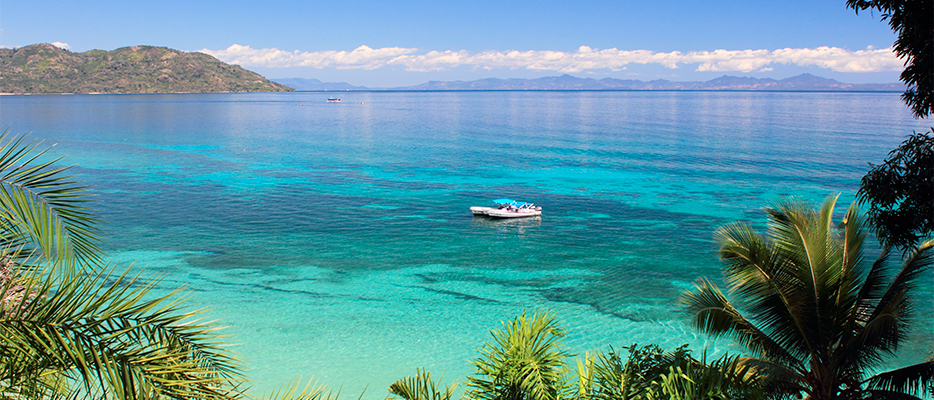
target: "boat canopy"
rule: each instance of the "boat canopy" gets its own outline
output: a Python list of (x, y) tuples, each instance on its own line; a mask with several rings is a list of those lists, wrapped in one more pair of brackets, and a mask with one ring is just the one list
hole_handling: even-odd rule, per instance
[(503, 198), (499, 199), (495, 199), (491, 201), (497, 204), (505, 204), (514, 203), (515, 201), (511, 199), (506, 198)]

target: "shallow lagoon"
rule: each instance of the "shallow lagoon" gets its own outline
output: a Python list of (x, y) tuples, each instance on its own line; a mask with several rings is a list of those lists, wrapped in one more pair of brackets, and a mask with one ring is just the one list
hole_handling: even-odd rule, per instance
[[(711, 343), (687, 327), (676, 298), (700, 276), (721, 277), (711, 232), (722, 224), (739, 219), (763, 223), (762, 207), (780, 196), (794, 195), (817, 202), (832, 192), (842, 192), (840, 213), (853, 197), (868, 162), (877, 163), (911, 131), (930, 129), (912, 118), (896, 93), (613, 92), (341, 93), (342, 103), (325, 103), (333, 93), (300, 92), (279, 94), (16, 96), (0, 97), (0, 125), (45, 141), (94, 187), (111, 259), (162, 276), (165, 291), (183, 285), (192, 291), (191, 305), (208, 308), (228, 329), (259, 391), (295, 377), (315, 378), (354, 398), (369, 384), (365, 398), (384, 398), (387, 385), (420, 367), (462, 382), (471, 371), (469, 363), (492, 329), (525, 310), (553, 309), (568, 331), (567, 342), (575, 352), (653, 342), (671, 348), (686, 342), (715, 353), (732, 349), (730, 343)], [(535, 202), (546, 208), (542, 219), (495, 221), (472, 217), (467, 208), (500, 196)], [(924, 325), (916, 327), (907, 358), (922, 358), (934, 336), (930, 301), (921, 308)]]

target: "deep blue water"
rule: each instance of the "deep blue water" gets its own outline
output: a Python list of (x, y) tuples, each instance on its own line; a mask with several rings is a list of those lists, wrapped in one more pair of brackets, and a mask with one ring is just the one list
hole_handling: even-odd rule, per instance
[[(912, 118), (896, 93), (615, 92), (342, 93), (343, 103), (325, 103), (334, 93), (0, 96), (0, 126), (44, 141), (93, 187), (109, 253), (121, 265), (135, 264), (164, 277), (164, 290), (184, 285), (194, 292), (193, 306), (210, 306), (226, 326), (259, 390), (298, 376), (313, 377), (354, 397), (369, 383), (368, 397), (383, 398), (386, 385), (423, 367), (462, 382), (489, 331), (525, 310), (553, 309), (569, 333), (567, 342), (575, 352), (653, 341), (672, 348), (684, 342), (716, 352), (735, 349), (728, 342), (711, 342), (689, 328), (676, 298), (700, 276), (721, 279), (712, 232), (719, 226), (738, 219), (763, 224), (762, 208), (784, 195), (819, 202), (830, 193), (841, 193), (840, 212), (852, 201), (862, 175), (914, 130), (930, 129)], [(493, 221), (472, 217), (467, 208), (503, 196), (543, 205), (542, 218), (522, 221)], [(933, 339), (930, 304), (923, 304), (910, 349), (924, 349)], [(916, 350), (905, 359), (925, 356)]]

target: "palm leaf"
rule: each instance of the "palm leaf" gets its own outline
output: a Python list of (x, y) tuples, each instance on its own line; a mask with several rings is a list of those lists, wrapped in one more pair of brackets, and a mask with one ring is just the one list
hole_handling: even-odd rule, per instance
[(474, 362), (476, 373), (468, 378), (468, 396), (475, 399), (500, 400), (556, 400), (569, 393), (568, 370), (565, 361), (569, 354), (562, 344), (564, 333), (558, 326), (554, 315), (546, 312), (537, 312), (529, 316), (524, 313), (509, 323), (504, 323), (503, 329), (491, 331), (493, 342), (485, 344), (481, 351), (481, 357)]
[(111, 269), (95, 274), (74, 276), (64, 281), (57, 274), (37, 273), (20, 280), (34, 296), (15, 303), (0, 303), (0, 337), (5, 345), (1, 347), (5, 368), (22, 372), (10, 378), (9, 386), (26, 388), (34, 379), (51, 379), (70, 383), (65, 386), (73, 388), (77, 383), (87, 395), (106, 392), (123, 399), (146, 397), (157, 395), (178, 398), (196, 397), (210, 399), (225, 399), (236, 397), (239, 381), (238, 362), (222, 349), (222, 337), (215, 333), (216, 327), (198, 320), (201, 311), (181, 311), (176, 292), (151, 300), (145, 298), (158, 281), (141, 281), (138, 276), (131, 278), (125, 273), (109, 282)]
[(922, 396), (927, 392), (934, 390), (934, 357), (925, 362), (878, 374), (868, 379), (867, 384), (870, 389), (874, 390), (892, 392), (899, 392), (917, 396)]
[(802, 368), (798, 359), (750, 321), (746, 319), (716, 286), (705, 279), (696, 284), (696, 290), (683, 293), (681, 300), (691, 314), (694, 327), (715, 337), (724, 336), (732, 338), (755, 354), (783, 361)]
[(314, 383), (313, 381), (309, 381), (303, 388), (298, 380), (287, 383), (266, 395), (265, 393), (258, 399), (269, 400), (338, 400), (339, 394), (334, 394), (323, 385)]
[(782, 252), (765, 241), (746, 224), (729, 224), (717, 230), (714, 237), (721, 245), (719, 253), (721, 259), (727, 263), (724, 269), (730, 288), (730, 294), (738, 296), (751, 312), (751, 319), (759, 322), (763, 332), (787, 352), (797, 358), (810, 353), (811, 346), (804, 336), (808, 329), (806, 320), (802, 318), (800, 311), (808, 307), (807, 296), (800, 294), (795, 271), (782, 256)]
[[(918, 247), (911, 255), (905, 263), (902, 269), (897, 273), (879, 299), (877, 308), (873, 315), (877, 315), (889, 302), (894, 301), (899, 298), (900, 294), (909, 291), (918, 277), (934, 263), (934, 256), (930, 251), (934, 245), (934, 240), (929, 240)], [(904, 299), (907, 302), (909, 298)]]
[(439, 390), (441, 386), (440, 382), (443, 378), (443, 376), (436, 382), (431, 379), (431, 373), (418, 369), (416, 375), (412, 377), (407, 377), (394, 382), (389, 388), (389, 392), (393, 395), (405, 400), (450, 400), (456, 387), (456, 382), (450, 386), (445, 387), (443, 391)]
[(86, 186), (81, 185), (66, 173), (70, 167), (54, 167), (59, 160), (39, 161), (47, 150), (37, 152), (38, 142), (26, 142), (24, 137), (10, 137), (5, 130), (0, 136), (0, 247), (15, 248), (25, 244), (35, 247), (44, 260), (72, 265), (76, 263), (100, 263), (99, 232), (96, 226), (98, 219), (86, 206), (89, 199)]

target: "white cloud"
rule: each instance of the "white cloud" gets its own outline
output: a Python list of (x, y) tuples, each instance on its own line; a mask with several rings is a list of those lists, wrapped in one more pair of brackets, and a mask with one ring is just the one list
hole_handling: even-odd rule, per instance
[(773, 50), (722, 50), (686, 52), (657, 52), (646, 50), (597, 49), (582, 45), (576, 52), (540, 50), (522, 51), (486, 51), (478, 53), (451, 50), (422, 52), (414, 48), (389, 47), (374, 49), (363, 45), (351, 51), (288, 52), (277, 49), (256, 49), (235, 44), (223, 50), (200, 50), (223, 61), (249, 67), (302, 67), (370, 70), (392, 65), (404, 67), (407, 71), (442, 71), (462, 66), (479, 69), (522, 69), (573, 73), (602, 69), (621, 70), (630, 64), (656, 64), (671, 69), (697, 64), (696, 71), (741, 72), (771, 71), (776, 63), (828, 69), (840, 72), (866, 72), (899, 71), (904, 65), (902, 60), (898, 59), (891, 48), (876, 49), (871, 46), (864, 50), (853, 51), (836, 47), (800, 48), (789, 48)]
[(52, 42), (51, 45), (55, 46), (62, 49), (69, 50), (70, 48), (70, 47), (67, 43), (59, 42)]
[(290, 52), (274, 49), (253, 49), (248, 46), (235, 44), (223, 50), (211, 50), (205, 49), (200, 51), (228, 63), (254, 67), (311, 67), (320, 69), (330, 67), (342, 69), (374, 69), (382, 67), (393, 61), (395, 57), (416, 52), (418, 49), (396, 47), (373, 49), (367, 46), (360, 46), (352, 51)]

